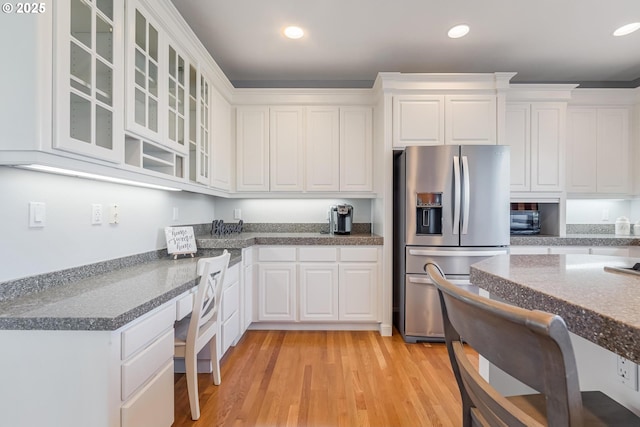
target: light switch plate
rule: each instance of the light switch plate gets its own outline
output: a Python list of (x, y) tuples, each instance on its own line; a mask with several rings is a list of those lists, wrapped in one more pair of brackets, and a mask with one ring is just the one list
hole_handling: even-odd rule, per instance
[(29, 202), (29, 228), (41, 228), (45, 226), (46, 222), (46, 206), (44, 202)]

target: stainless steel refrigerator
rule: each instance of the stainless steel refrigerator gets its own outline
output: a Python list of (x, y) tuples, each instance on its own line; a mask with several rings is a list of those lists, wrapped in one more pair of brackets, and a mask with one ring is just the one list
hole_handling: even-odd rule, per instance
[(510, 233), (509, 146), (448, 146), (433, 146), (408, 147), (403, 151), (394, 153), (394, 323), (406, 342), (441, 341), (444, 336), (438, 295), (425, 270), (426, 262), (436, 262), (450, 281), (477, 293), (477, 288), (469, 283), (470, 265), (483, 259), (508, 252)]

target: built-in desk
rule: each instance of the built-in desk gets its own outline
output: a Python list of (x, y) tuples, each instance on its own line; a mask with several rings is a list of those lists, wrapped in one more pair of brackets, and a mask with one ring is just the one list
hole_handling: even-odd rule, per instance
[[(640, 362), (640, 276), (605, 271), (604, 266), (623, 267), (633, 266), (639, 259), (608, 256), (567, 254), (569, 255), (509, 255), (497, 256), (472, 265), (470, 279), (472, 283), (489, 292), (491, 296), (525, 308), (542, 310), (558, 314), (563, 317), (571, 333), (582, 390), (600, 389), (636, 413), (640, 413), (640, 393), (631, 385), (623, 384), (617, 374), (617, 354), (636, 362)], [(499, 380), (500, 374), (489, 369), (485, 373), (494, 385)], [(637, 379), (637, 368), (632, 368)], [(513, 393), (522, 391), (513, 389)]]

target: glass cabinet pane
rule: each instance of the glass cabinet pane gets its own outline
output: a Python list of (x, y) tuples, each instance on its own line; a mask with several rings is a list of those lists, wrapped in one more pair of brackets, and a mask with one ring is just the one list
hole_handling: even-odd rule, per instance
[(146, 59), (144, 54), (136, 48), (135, 53), (135, 81), (136, 85), (142, 88), (146, 88)]
[(146, 97), (144, 93), (140, 89), (136, 88), (135, 91), (135, 113), (134, 118), (136, 123), (142, 126), (146, 126)]
[(88, 143), (91, 143), (91, 124), (92, 120), (91, 115), (91, 102), (88, 100), (71, 92), (70, 97), (70, 136), (75, 139)]
[(96, 18), (96, 51), (99, 55), (110, 63), (113, 63), (113, 29), (111, 25), (98, 16)]
[(157, 62), (158, 60), (158, 33), (156, 29), (151, 25), (149, 25), (149, 41), (148, 50), (149, 56)]
[(113, 138), (112, 131), (113, 127), (112, 120), (112, 112), (98, 105), (96, 108), (96, 136), (95, 134), (96, 145), (108, 149), (113, 149)]
[(110, 106), (112, 105), (112, 69), (101, 61), (97, 59), (96, 66), (96, 98), (100, 101)]
[(153, 131), (158, 132), (158, 108), (157, 101), (149, 96), (148, 103), (148, 128)]
[(169, 75), (175, 79), (177, 77), (176, 70), (176, 52), (170, 45), (169, 48)]
[(135, 30), (135, 37), (136, 45), (145, 52), (147, 50), (146, 39), (146, 34), (147, 30), (146, 21), (145, 17), (136, 9)]
[(96, 3), (98, 8), (108, 19), (113, 20), (113, 0), (96, 0)]
[(157, 65), (150, 61), (149, 60), (148, 67), (148, 84), (147, 89), (153, 96), (158, 97), (158, 70)]
[(70, 35), (83, 44), (88, 48), (92, 48), (92, 12), (90, 6), (80, 0), (71, 0), (70, 9)]
[(88, 95), (91, 95), (92, 79), (92, 68), (91, 70), (92, 61), (91, 54), (72, 41), (70, 44), (70, 83), (72, 87)]

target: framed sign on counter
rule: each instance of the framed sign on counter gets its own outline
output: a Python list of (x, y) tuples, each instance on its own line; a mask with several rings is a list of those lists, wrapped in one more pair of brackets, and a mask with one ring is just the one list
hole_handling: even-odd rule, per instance
[(165, 227), (165, 233), (167, 245), (167, 250), (169, 255), (173, 255), (176, 260), (178, 255), (185, 255), (190, 254), (192, 258), (197, 251), (196, 241), (194, 234), (193, 227)]

